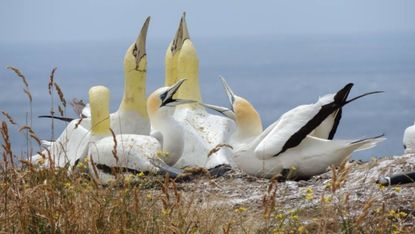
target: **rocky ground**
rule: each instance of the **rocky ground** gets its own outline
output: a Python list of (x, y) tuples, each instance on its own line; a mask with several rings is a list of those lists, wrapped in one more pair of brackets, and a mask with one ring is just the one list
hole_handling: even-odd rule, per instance
[[(274, 183), (275, 193), (275, 211), (288, 216), (290, 212), (302, 210), (304, 216), (314, 218), (321, 213), (322, 204), (329, 202), (331, 209), (348, 209), (348, 216), (358, 217), (363, 212), (378, 212), (385, 209), (393, 216), (394, 212), (404, 214), (401, 225), (408, 226), (414, 226), (415, 204), (415, 183), (391, 186), (381, 186), (375, 182), (381, 176), (390, 175), (395, 173), (415, 171), (415, 155), (403, 155), (374, 160), (365, 163), (356, 161), (347, 163), (343, 168), (332, 170), (306, 181), (291, 181)], [(272, 196), (272, 180), (253, 177), (238, 171), (232, 170), (222, 177), (216, 178), (210, 178), (206, 176), (201, 176), (189, 182), (178, 183), (178, 188), (185, 196), (196, 197), (197, 201), (204, 207), (215, 206), (242, 210), (253, 216), (262, 215), (265, 211), (267, 199)], [(319, 212), (313, 213), (318, 208)]]

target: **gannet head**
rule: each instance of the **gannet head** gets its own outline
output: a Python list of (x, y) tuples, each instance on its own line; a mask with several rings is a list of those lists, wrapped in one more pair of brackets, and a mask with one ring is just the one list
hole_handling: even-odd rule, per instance
[(89, 91), (89, 99), (91, 115), (91, 133), (94, 135), (105, 135), (109, 134), (110, 125), (109, 112), (109, 106), (110, 92), (108, 88), (104, 86), (92, 86)]
[(238, 130), (238, 137), (244, 138), (253, 137), (259, 135), (263, 130), (262, 124), (260, 116), (256, 110), (250, 102), (244, 98), (236, 95), (234, 93), (223, 77), (220, 77), (232, 108), (221, 107), (202, 103), (205, 107), (215, 110), (232, 119), (236, 122)]
[(177, 30), (174, 38), (171, 45), (170, 50), (172, 54), (174, 54), (179, 51), (180, 51), (185, 41), (190, 38), (187, 27), (187, 24), (185, 19), (186, 13), (184, 12), (181, 18), (178, 29)]
[(131, 44), (131, 45), (126, 52), (124, 59), (124, 65), (125, 71), (131, 71), (135, 70), (136, 71), (145, 70), (146, 68), (147, 63), (146, 54), (146, 47), (145, 49), (147, 33), (150, 21), (150, 17), (147, 17), (147, 18), (142, 27), (140, 33), (135, 42)]
[(170, 86), (177, 82), (178, 78), (178, 61), (179, 53), (181, 50), (185, 41), (190, 38), (188, 32), (185, 20), (185, 13), (183, 13), (177, 30), (175, 36), (169, 45), (166, 51), (165, 58), (165, 86)]
[(168, 115), (172, 115), (174, 112), (174, 107), (181, 104), (192, 103), (196, 101), (191, 100), (181, 99), (177, 99), (173, 98), (173, 97), (179, 89), (182, 84), (187, 80), (181, 79), (173, 85), (169, 87), (163, 87), (156, 90), (148, 97), (147, 102), (147, 107), (150, 119), (154, 119), (156, 117)]

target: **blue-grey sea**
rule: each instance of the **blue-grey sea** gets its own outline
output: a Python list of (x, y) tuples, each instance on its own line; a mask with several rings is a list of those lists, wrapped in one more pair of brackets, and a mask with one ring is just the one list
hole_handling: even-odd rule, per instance
[[(350, 104), (344, 108), (343, 117), (335, 138), (356, 139), (384, 134), (388, 139), (373, 149), (353, 154), (353, 158), (366, 160), (375, 157), (403, 154), (402, 138), (405, 128), (415, 121), (415, 33), (385, 33), (381, 34), (307, 35), (288, 35), (235, 38), (192, 38), (198, 52), (200, 63), (200, 80), (204, 102), (215, 104), (227, 105), (227, 100), (218, 78), (219, 74), (224, 76), (237, 94), (250, 100), (260, 113), (264, 126), (268, 126), (282, 114), (298, 105), (312, 103), (325, 94), (335, 92), (351, 81), (355, 84), (350, 95), (352, 97), (368, 91), (382, 90), (386, 93), (366, 97)], [(29, 105), (23, 90), (22, 82), (5, 66), (12, 65), (21, 69), (28, 79), (33, 99), (33, 128), (41, 138), (48, 139), (52, 137), (50, 120), (36, 118), (37, 115), (46, 114), (50, 111), (51, 98), (48, 94), (48, 81), (51, 68), (58, 67), (54, 78), (64, 91), (65, 97), (68, 101), (75, 97), (87, 100), (87, 91), (91, 85), (107, 85), (112, 91), (111, 109), (116, 110), (122, 96), (123, 86), (123, 55), (131, 41), (126, 40), (112, 41), (91, 41), (7, 43), (0, 44), (0, 109), (9, 112), (20, 125), (25, 123)], [(147, 93), (162, 85), (164, 78), (164, 54), (170, 38), (155, 38), (147, 41), (148, 67), (148, 78)], [(15, 154), (25, 154), (26, 150), (24, 133), (17, 133), (17, 127), (9, 126)], [(65, 125), (55, 121), (55, 138)], [(69, 106), (66, 112), (68, 116), (76, 116)]]

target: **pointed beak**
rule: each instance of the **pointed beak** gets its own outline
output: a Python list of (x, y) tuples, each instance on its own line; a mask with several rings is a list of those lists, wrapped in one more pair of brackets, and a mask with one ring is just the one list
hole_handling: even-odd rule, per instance
[(147, 17), (147, 18), (142, 27), (139, 35), (136, 40), (135, 45), (133, 52), (133, 54), (136, 59), (137, 68), (140, 61), (146, 54), (146, 41), (147, 33), (150, 21), (150, 17)]
[(231, 119), (235, 121), (235, 115), (234, 111), (225, 107), (218, 106), (209, 104), (207, 104), (199, 102), (199, 104), (205, 107), (213, 110), (218, 112)]
[(220, 78), (225, 89), (225, 91), (227, 95), (231, 105), (233, 108), (233, 105), (235, 101), (235, 95), (234, 93), (226, 81), (222, 76), (221, 76), (218, 77)]
[(160, 96), (162, 98), (162, 102), (161, 106), (176, 106), (182, 104), (192, 103), (197, 102), (193, 100), (181, 99), (174, 99), (173, 97), (179, 89), (181, 86), (186, 80), (187, 79), (182, 79), (178, 81)]
[(175, 35), (171, 48), (171, 52), (174, 54), (178, 51), (180, 51), (182, 47), (185, 40), (190, 38), (187, 27), (187, 24), (185, 19), (185, 15), (186, 13), (184, 12), (179, 24), (179, 26)]

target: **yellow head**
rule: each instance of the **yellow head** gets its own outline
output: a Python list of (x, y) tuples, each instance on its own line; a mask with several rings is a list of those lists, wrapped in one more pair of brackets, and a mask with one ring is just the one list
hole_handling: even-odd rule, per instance
[(125, 75), (124, 94), (122, 101), (120, 105), (119, 110), (124, 111), (134, 111), (139, 113), (142, 117), (147, 118), (146, 101), (145, 95), (146, 91), (146, 79), (147, 59), (145, 46), (146, 42), (146, 37), (149, 24), (150, 20), (150, 17), (148, 17), (145, 22), (136, 41), (129, 47), (125, 55), (124, 60), (124, 71)]
[(89, 99), (91, 114), (91, 131), (93, 135), (106, 135), (110, 133), (109, 105), (110, 93), (109, 89), (104, 86), (92, 86), (89, 91)]
[(263, 128), (260, 116), (256, 110), (249, 101), (239, 96), (235, 96), (235, 100), (233, 104), (233, 109), (235, 116), (235, 121), (238, 127), (239, 133), (243, 136), (247, 137), (256, 136), (260, 134), (263, 130)]
[(166, 75), (165, 84), (167, 86), (173, 85), (178, 80), (184, 78), (188, 80), (178, 92), (177, 95), (178, 98), (189, 99), (201, 101), (201, 97), (198, 77), (199, 67), (199, 62), (195, 47), (194, 47), (189, 35), (184, 14), (183, 14), (175, 37), (171, 43), (170, 43), (165, 56)]

